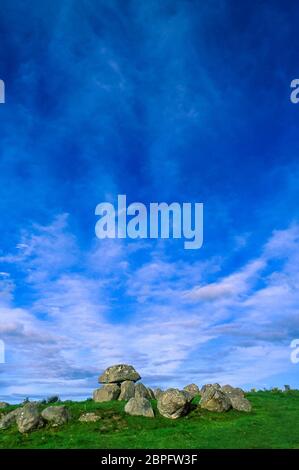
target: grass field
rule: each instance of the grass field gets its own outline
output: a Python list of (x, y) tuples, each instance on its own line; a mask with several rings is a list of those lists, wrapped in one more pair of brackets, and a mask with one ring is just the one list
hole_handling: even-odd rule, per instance
[[(158, 448), (162, 449), (177, 448), (219, 449), (230, 448), (299, 448), (299, 391), (292, 391), (287, 393), (266, 391), (246, 394), (253, 406), (253, 410), (250, 414), (234, 411), (230, 411), (226, 413), (214, 413), (203, 410), (196, 406), (199, 400), (194, 400), (193, 409), (188, 416), (173, 421), (157, 415), (155, 419), (129, 416), (124, 413), (124, 402), (95, 403), (91, 401), (77, 402), (64, 402), (68, 407), (72, 416), (72, 421), (60, 428), (46, 427), (26, 435), (21, 435), (15, 427), (5, 431), (0, 431), (0, 448), (101, 448)], [(81, 423), (77, 420), (82, 413), (94, 411), (102, 417), (97, 423)], [(153, 405), (156, 411), (156, 402), (152, 401)]]

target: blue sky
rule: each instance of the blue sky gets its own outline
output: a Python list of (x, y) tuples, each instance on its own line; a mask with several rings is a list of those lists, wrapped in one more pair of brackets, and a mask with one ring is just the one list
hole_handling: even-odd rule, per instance
[[(58, 393), (63, 397), (86, 397), (97, 385), (97, 376), (106, 366), (122, 362), (134, 364), (146, 383), (153, 386), (182, 386), (188, 383), (226, 382), (244, 387), (299, 386), (298, 366), (290, 362), (290, 342), (299, 336), (299, 213), (298, 106), (290, 102), (290, 82), (299, 76), (298, 55), (299, 6), (294, 2), (231, 1), (227, 0), (189, 1), (128, 0), (32, 1), (2, 0), (0, 24), (0, 77), (6, 84), (6, 104), (0, 106), (0, 206), (1, 217), (0, 262), (0, 337), (6, 344), (6, 364), (0, 364), (0, 399), (15, 400)], [(129, 202), (204, 202), (204, 246), (199, 250), (184, 250), (182, 240), (98, 240), (94, 234), (96, 204), (105, 201), (116, 202), (117, 194), (126, 194)]]

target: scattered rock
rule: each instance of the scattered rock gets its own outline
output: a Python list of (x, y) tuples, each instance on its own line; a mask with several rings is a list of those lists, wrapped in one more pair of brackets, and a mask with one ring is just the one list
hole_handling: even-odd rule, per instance
[(99, 378), (99, 383), (120, 383), (126, 381), (131, 381), (136, 382), (141, 378), (137, 371), (135, 370), (133, 366), (124, 364), (116, 365), (107, 368), (104, 372)]
[(129, 400), (135, 396), (135, 384), (133, 381), (127, 380), (121, 383), (121, 389), (120, 394), (118, 400), (124, 400), (128, 401)]
[(139, 397), (132, 398), (129, 400), (125, 407), (125, 412), (131, 415), (136, 416), (154, 417), (154, 413), (151, 404), (149, 400), (141, 396), (137, 396)]
[(43, 426), (43, 421), (36, 405), (37, 404), (29, 403), (22, 407), (17, 415), (16, 420), (17, 425), (20, 433), (26, 433), (34, 430), (39, 428)]
[(158, 400), (158, 399), (161, 395), (163, 392), (163, 390), (159, 388), (158, 388), (154, 389), (154, 391), (155, 399)]
[(234, 409), (238, 411), (251, 412), (252, 408), (252, 406), (249, 400), (238, 395), (233, 395), (229, 397), (233, 409)]
[(110, 384), (106, 384), (100, 388), (95, 390), (93, 394), (93, 398), (95, 402), (104, 402), (118, 399), (121, 390), (119, 385), (112, 383)]
[(82, 422), (96, 422), (102, 419), (101, 416), (98, 415), (92, 412), (88, 412), (90, 413), (84, 413), (80, 416), (79, 421)]
[(148, 399), (148, 400), (152, 398), (151, 397), (148, 389), (141, 383), (139, 383), (135, 385), (135, 397), (137, 398), (142, 397)]
[(181, 390), (171, 388), (162, 393), (158, 399), (158, 404), (157, 402), (158, 409), (161, 415), (168, 418), (172, 419), (176, 419), (180, 417), (185, 415), (188, 411), (189, 407), (189, 401), (185, 394)]
[(216, 386), (210, 386), (206, 389), (202, 395), (200, 403), (201, 408), (209, 410), (209, 411), (222, 412), (226, 411), (232, 407), (231, 402), (229, 398), (221, 389)]
[(229, 399), (231, 403), (233, 409), (235, 409), (239, 411), (249, 412), (253, 409), (252, 408), (251, 404), (248, 399), (245, 398), (245, 394), (243, 390), (242, 389), (237, 387), (233, 387), (229, 385), (224, 385), (221, 389), (226, 395)]
[(192, 399), (199, 395), (200, 393), (199, 387), (195, 384), (190, 384), (186, 386), (185, 386), (183, 390), (188, 392), (192, 397)]
[(69, 421), (70, 417), (69, 410), (63, 405), (61, 406), (51, 406), (44, 409), (41, 414), (42, 418), (46, 421), (52, 424), (52, 426), (60, 426), (65, 424)]
[(16, 419), (21, 410), (21, 408), (18, 408), (1, 417), (0, 424), (0, 430), (5, 430), (9, 428), (11, 426), (16, 423)]
[(229, 385), (223, 385), (225, 386), (221, 387), (221, 390), (228, 395), (232, 395), (236, 396), (237, 395), (244, 398), (245, 397), (245, 393), (244, 392), (241, 388), (235, 387), (233, 387)]

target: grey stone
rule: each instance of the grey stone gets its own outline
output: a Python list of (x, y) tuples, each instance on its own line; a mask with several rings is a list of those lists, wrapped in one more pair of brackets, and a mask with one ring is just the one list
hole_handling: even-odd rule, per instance
[(135, 370), (133, 366), (124, 364), (115, 365), (110, 367), (105, 370), (103, 374), (99, 378), (99, 383), (120, 383), (128, 380), (135, 382), (141, 378), (137, 371)]
[(135, 395), (135, 383), (132, 381), (127, 380), (121, 383), (121, 389), (120, 394), (118, 400), (128, 400), (134, 397)]
[(233, 409), (235, 409), (239, 411), (250, 412), (252, 408), (251, 404), (248, 399), (245, 398), (245, 394), (243, 390), (241, 388), (237, 387), (233, 387), (229, 385), (226, 385), (221, 388), (222, 393), (223, 392), (224, 392), (230, 401)]
[(157, 388), (153, 390), (155, 395), (155, 399), (158, 400), (158, 399), (161, 395), (163, 392), (163, 390), (159, 388)]
[(125, 407), (125, 412), (131, 415), (136, 416), (143, 416), (153, 418), (154, 414), (150, 401), (143, 397), (134, 397), (136, 398), (131, 398), (128, 402)]
[(135, 385), (135, 396), (136, 398), (141, 397), (145, 398), (149, 400), (151, 398), (150, 395), (149, 390), (141, 383), (139, 383)]
[(238, 411), (249, 412), (251, 412), (252, 408), (252, 406), (249, 400), (245, 398), (238, 395), (233, 395), (229, 397), (233, 409), (234, 409)]
[(244, 392), (241, 388), (235, 387), (233, 387), (229, 385), (224, 385), (221, 389), (223, 392), (230, 396), (234, 395), (235, 396), (245, 397), (245, 393)]
[(32, 403), (28, 403), (22, 407), (17, 415), (16, 420), (17, 425), (20, 433), (26, 433), (34, 430), (39, 428), (43, 426), (43, 421), (39, 412), (37, 405)]
[(93, 398), (95, 402), (104, 402), (113, 400), (117, 400), (120, 394), (120, 386), (116, 384), (106, 384), (104, 385), (100, 388), (95, 390), (93, 394)]
[(70, 419), (70, 414), (66, 406), (62, 405), (60, 406), (51, 406), (44, 409), (41, 414), (42, 418), (46, 421), (52, 424), (52, 426), (60, 426), (66, 424)]
[(0, 430), (5, 430), (9, 428), (11, 426), (16, 423), (16, 419), (21, 410), (21, 408), (18, 408), (1, 417), (0, 422)]
[(229, 410), (232, 406), (229, 397), (218, 387), (211, 386), (206, 388), (205, 392), (201, 395), (200, 407), (209, 411), (222, 412)]
[(160, 395), (158, 399), (157, 406), (159, 411), (162, 416), (172, 419), (176, 419), (188, 413), (189, 407), (189, 401), (185, 393), (177, 389), (172, 388), (167, 390)]
[(192, 399), (199, 395), (200, 393), (199, 387), (195, 384), (190, 384), (186, 386), (185, 386), (183, 390), (188, 392), (192, 397)]
[(90, 413), (84, 413), (80, 416), (79, 421), (82, 422), (96, 422), (102, 419), (101, 416), (98, 415), (92, 412), (88, 412)]
[(202, 395), (209, 389), (207, 388), (213, 387), (219, 389), (221, 389), (221, 386), (217, 383), (213, 384), (207, 384), (203, 385), (203, 386), (200, 391), (200, 395)]

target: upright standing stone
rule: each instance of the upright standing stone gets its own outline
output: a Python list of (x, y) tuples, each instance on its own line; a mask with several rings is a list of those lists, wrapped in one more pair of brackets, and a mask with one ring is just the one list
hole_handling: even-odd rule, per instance
[(135, 396), (135, 383), (132, 381), (131, 381), (128, 380), (121, 383), (121, 391), (118, 400), (129, 400)]
[(117, 400), (120, 394), (120, 387), (116, 384), (110, 383), (112, 384), (106, 384), (100, 388), (95, 390), (93, 394), (93, 398), (95, 402), (104, 402), (108, 401)]
[(147, 399), (151, 399), (150, 394), (147, 388), (141, 383), (139, 383), (135, 385), (135, 397), (143, 397)]

